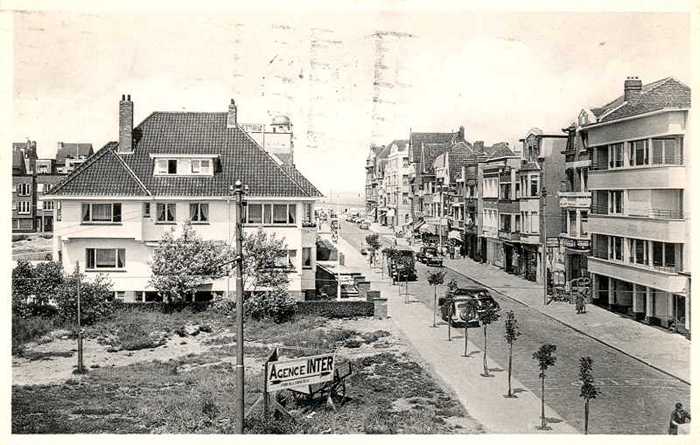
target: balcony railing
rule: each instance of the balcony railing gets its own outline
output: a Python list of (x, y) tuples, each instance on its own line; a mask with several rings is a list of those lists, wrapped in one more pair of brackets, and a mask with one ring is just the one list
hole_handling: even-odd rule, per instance
[(611, 215), (622, 216), (639, 217), (653, 219), (683, 219), (684, 217), (683, 211), (678, 209), (656, 209), (652, 208), (646, 209), (632, 209), (622, 213), (610, 213), (607, 206), (597, 205), (592, 205), (590, 209), (591, 214), (596, 215)]
[(612, 263), (635, 267), (648, 270), (669, 273), (678, 273), (683, 270), (682, 265), (668, 265), (654, 264), (650, 265), (647, 263), (637, 263), (634, 258), (630, 257), (625, 261), (608, 257), (608, 252), (603, 250), (599, 251), (592, 250), (591, 255), (595, 258), (600, 259)]
[(662, 159), (652, 157), (652, 158), (648, 163), (638, 164), (640, 165), (623, 164), (622, 161), (615, 161), (613, 162), (609, 161), (605, 162), (599, 161), (591, 162), (590, 169), (598, 171), (615, 169), (618, 170), (633, 169), (643, 167), (652, 167), (675, 166), (683, 165), (683, 160), (681, 155), (670, 155)]

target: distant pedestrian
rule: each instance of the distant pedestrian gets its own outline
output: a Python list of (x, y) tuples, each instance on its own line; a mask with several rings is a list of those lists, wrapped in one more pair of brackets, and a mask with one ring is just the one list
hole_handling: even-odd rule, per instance
[(579, 292), (574, 290), (575, 294), (575, 298), (576, 314), (580, 314), (585, 312), (584, 300), (583, 295)]
[(678, 425), (688, 423), (690, 423), (690, 415), (687, 411), (683, 409), (683, 404), (679, 402), (675, 404), (675, 408), (672, 412), (670, 417), (669, 430), (669, 435), (678, 435)]

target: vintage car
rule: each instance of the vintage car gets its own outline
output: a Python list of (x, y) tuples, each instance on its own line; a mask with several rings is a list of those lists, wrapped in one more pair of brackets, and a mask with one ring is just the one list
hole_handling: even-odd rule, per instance
[(438, 303), (440, 307), (441, 314), (441, 318), (445, 321), (456, 327), (464, 327), (465, 322), (471, 327), (479, 327), (479, 314), (489, 307), (499, 310), (500, 306), (491, 295), (488, 290), (482, 287), (462, 287), (450, 292), (448, 296), (439, 298)]
[(416, 259), (426, 265), (430, 266), (443, 267), (443, 260), (441, 256), (440, 256), (436, 247), (421, 247), (420, 251), (416, 255)]
[(414, 252), (409, 249), (395, 249), (393, 256), (388, 258), (388, 268), (389, 274), (394, 281), (415, 281), (417, 277), (415, 266), (415, 261)]

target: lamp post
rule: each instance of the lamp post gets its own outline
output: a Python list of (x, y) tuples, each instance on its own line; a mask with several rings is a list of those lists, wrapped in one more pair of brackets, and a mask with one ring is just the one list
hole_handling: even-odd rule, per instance
[(243, 241), (242, 222), (243, 201), (244, 189), (240, 180), (235, 181), (235, 191), (237, 208), (236, 209), (236, 248), (237, 264), (236, 287), (236, 335), (237, 339), (236, 364), (236, 375), (237, 379), (236, 390), (236, 397), (238, 402), (239, 414), (239, 421), (237, 425), (237, 434), (243, 434), (244, 430), (245, 409), (244, 396), (244, 366), (243, 303), (243, 260), (242, 245)]
[(544, 166), (545, 162), (545, 157), (537, 157), (540, 164), (541, 195), (540, 199), (541, 217), (540, 221), (542, 238), (542, 269), (543, 291), (543, 305), (547, 304), (548, 291), (547, 274), (547, 237), (546, 214), (546, 199), (547, 193), (545, 185), (545, 170)]

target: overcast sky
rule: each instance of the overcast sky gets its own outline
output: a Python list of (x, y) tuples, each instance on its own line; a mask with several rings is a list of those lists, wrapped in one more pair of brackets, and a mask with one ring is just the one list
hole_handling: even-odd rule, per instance
[(450, 131), (464, 125), (468, 140), (515, 142), (533, 127), (556, 132), (574, 120), (580, 108), (599, 106), (621, 94), (625, 76), (636, 75), (646, 83), (668, 76), (690, 83), (689, 17), (683, 14), (573, 13), (498, 14), (494, 13), (407, 14), (269, 15), (81, 15), (73, 13), (22, 13), (15, 14), (15, 105), (14, 140), (36, 139), (41, 157), (54, 157), (57, 142), (91, 142), (97, 149), (117, 137), (117, 105), (121, 93), (130, 93), (135, 104), (135, 124), (154, 111), (225, 111), (232, 96), (239, 105), (240, 122), (266, 122), (276, 113), (288, 114), (294, 123), (296, 164), (323, 192), (364, 190), (364, 164), (370, 143), (388, 144), (392, 139), (406, 139), (410, 131)]

